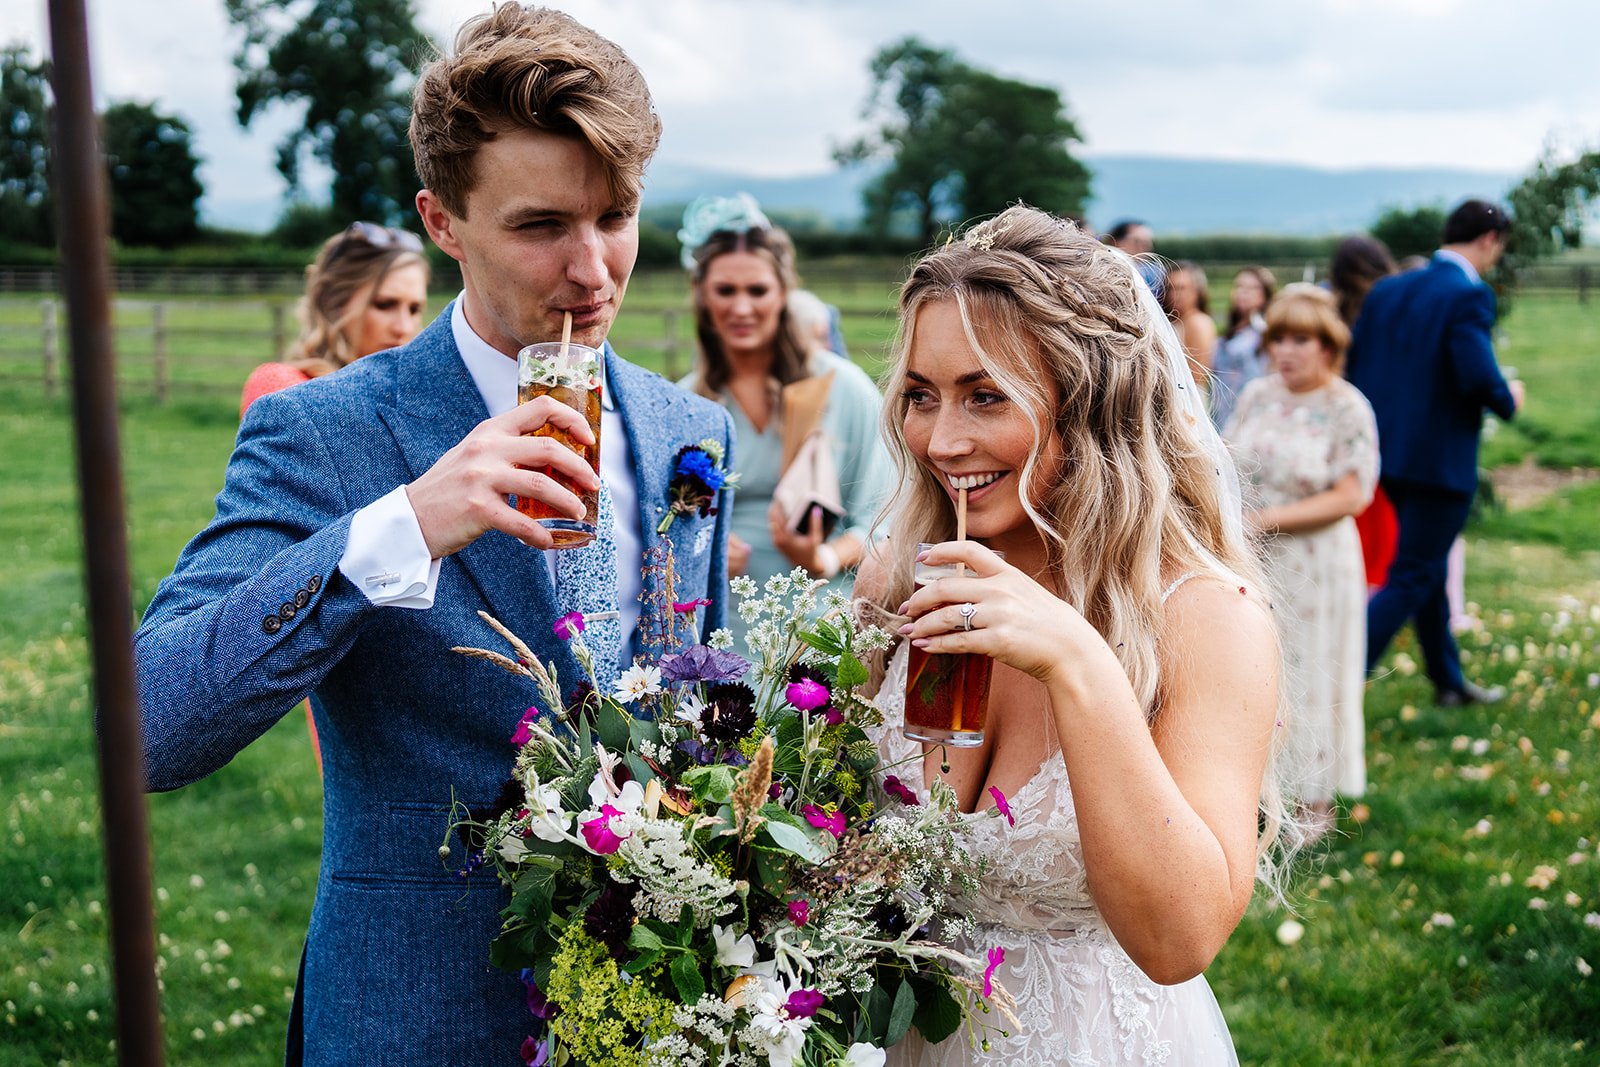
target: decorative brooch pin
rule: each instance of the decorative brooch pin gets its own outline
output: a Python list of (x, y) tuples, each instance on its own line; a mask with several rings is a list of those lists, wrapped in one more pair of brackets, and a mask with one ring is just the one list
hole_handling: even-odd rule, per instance
[(724, 451), (718, 442), (708, 439), (680, 449), (674, 461), (674, 472), (668, 486), (669, 500), (667, 513), (657, 528), (658, 534), (666, 534), (677, 517), (695, 514), (706, 516), (716, 513), (719, 494), (722, 490), (736, 487), (738, 475), (723, 469)]

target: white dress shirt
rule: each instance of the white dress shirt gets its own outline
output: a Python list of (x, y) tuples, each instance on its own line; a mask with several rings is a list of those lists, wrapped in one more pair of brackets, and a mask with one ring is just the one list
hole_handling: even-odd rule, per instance
[(1469, 280), (1474, 284), (1479, 284), (1482, 280), (1478, 271), (1472, 263), (1463, 256), (1453, 250), (1445, 249), (1440, 249), (1435, 253), (1439, 258), (1444, 259), (1457, 265), (1467, 274)]
[[(355, 513), (339, 569), (374, 605), (418, 609), (432, 607), (441, 562), (430, 557), (404, 485)], [(641, 567), (629, 565), (642, 559), (643, 541), (631, 452), (622, 419), (607, 384), (602, 383), (601, 474), (612, 496), (618, 562), (618, 604), (625, 639), (619, 652), (620, 666), (631, 666), (631, 637), (638, 623), (642, 577)], [(459, 296), (452, 309), (451, 326), (457, 349), (492, 418), (516, 407), (518, 363), (480, 339), (467, 322)], [(556, 561), (554, 551), (545, 552), (545, 562), (554, 586)]]

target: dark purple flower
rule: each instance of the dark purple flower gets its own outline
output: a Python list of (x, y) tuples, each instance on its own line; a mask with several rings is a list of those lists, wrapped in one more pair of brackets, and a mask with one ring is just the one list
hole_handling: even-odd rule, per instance
[(562, 640), (568, 640), (585, 629), (584, 615), (578, 611), (573, 611), (559, 617), (554, 623), (552, 628), (555, 635)]
[(665, 655), (658, 661), (663, 681), (669, 683), (715, 683), (736, 681), (750, 669), (750, 664), (743, 658), (732, 652), (721, 651), (704, 644), (696, 644), (681, 652)]
[(770, 800), (775, 801), (779, 800), (783, 793), (783, 787), (781, 783), (775, 780), (769, 787), (768, 794)]
[(809, 712), (822, 707), (830, 700), (829, 690), (818, 682), (808, 678), (803, 678), (789, 684), (785, 691), (785, 698), (792, 706), (804, 712)]
[(884, 780), (883, 787), (885, 792), (894, 797), (907, 806), (919, 806), (919, 801), (917, 795), (914, 790), (907, 786), (895, 775), (889, 775)]
[(609, 882), (584, 914), (584, 930), (596, 941), (604, 945), (615, 959), (623, 959), (637, 915), (633, 902), (636, 890), (634, 886)]
[(804, 899), (792, 901), (788, 904), (788, 914), (791, 922), (796, 926), (805, 926), (809, 921), (810, 914), (808, 902)]
[(790, 1018), (809, 1018), (815, 1015), (826, 999), (819, 991), (811, 989), (799, 989), (792, 992), (781, 1010)]
[(707, 740), (714, 743), (731, 744), (743, 739), (754, 729), (756, 723), (755, 694), (748, 686), (736, 683), (720, 683), (707, 686), (700, 724), (702, 733)]

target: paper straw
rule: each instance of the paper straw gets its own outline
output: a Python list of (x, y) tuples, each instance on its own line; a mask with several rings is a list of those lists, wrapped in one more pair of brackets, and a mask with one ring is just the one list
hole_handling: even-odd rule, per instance
[(563, 327), (562, 332), (560, 358), (564, 365), (568, 358), (572, 331), (572, 312), (564, 311)]
[[(966, 533), (967, 521), (967, 488), (958, 489), (956, 541), (963, 541), (967, 539)], [(964, 564), (958, 563), (956, 567), (956, 575), (964, 575)]]

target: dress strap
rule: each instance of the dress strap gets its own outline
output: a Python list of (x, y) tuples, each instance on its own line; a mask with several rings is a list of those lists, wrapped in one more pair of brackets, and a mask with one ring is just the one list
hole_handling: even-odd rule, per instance
[(1183, 585), (1192, 579), (1206, 575), (1208, 571), (1196, 569), (1184, 572), (1166, 587), (1160, 598), (1163, 604)]

